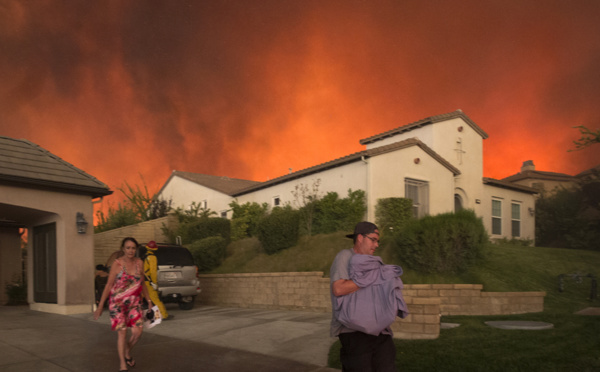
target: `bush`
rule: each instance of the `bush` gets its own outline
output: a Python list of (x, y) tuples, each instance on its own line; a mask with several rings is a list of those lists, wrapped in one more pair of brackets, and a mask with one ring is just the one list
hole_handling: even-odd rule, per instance
[(228, 205), (233, 209), (233, 214), (231, 222), (231, 238), (235, 241), (248, 237), (257, 236), (257, 230), (259, 221), (267, 214), (268, 204), (263, 202), (262, 206), (255, 202), (252, 203), (248, 202), (242, 205), (238, 204), (236, 200)]
[(405, 198), (399, 198), (390, 198), (378, 199), (375, 210), (376, 224), (379, 228), (382, 237), (391, 235), (395, 231), (399, 231), (412, 217), (412, 200)]
[(314, 210), (312, 226), (312, 234), (323, 234), (332, 233), (338, 231), (352, 231), (357, 222), (363, 221), (366, 210), (365, 192), (361, 190), (352, 191), (350, 188), (347, 198), (339, 199), (337, 192), (329, 192), (321, 199), (314, 201)]
[(300, 215), (298, 211), (288, 207), (283, 208), (277, 207), (272, 210), (271, 214), (262, 218), (258, 225), (258, 238), (261, 243), (263, 248), (267, 254), (271, 255), (281, 250), (295, 246), (299, 238), (299, 233)]
[(597, 217), (600, 213), (597, 200), (594, 200), (593, 196), (583, 191), (593, 190), (594, 183), (585, 184), (583, 189), (559, 189), (554, 193), (550, 195), (543, 194), (536, 202), (535, 212), (536, 216), (535, 222), (536, 246), (560, 248), (600, 250), (597, 243), (600, 239), (600, 221)]
[(191, 253), (200, 272), (210, 271), (220, 266), (223, 261), (226, 257), (226, 250), (228, 243), (226, 239), (220, 236), (214, 236), (195, 241), (187, 246)]
[(175, 234), (181, 236), (183, 244), (186, 244), (204, 239), (209, 237), (220, 236), (228, 242), (230, 241), (231, 229), (231, 224), (229, 220), (222, 218), (193, 218), (195, 219), (190, 219), (186, 222), (180, 223)]
[(489, 242), (489, 238), (481, 220), (471, 210), (463, 210), (456, 213), (450, 213), (433, 216), (428, 216), (418, 220), (410, 220), (394, 237), (392, 248), (398, 261), (403, 262), (410, 268), (423, 273), (455, 273), (464, 271), (470, 264), (483, 257), (484, 249)]

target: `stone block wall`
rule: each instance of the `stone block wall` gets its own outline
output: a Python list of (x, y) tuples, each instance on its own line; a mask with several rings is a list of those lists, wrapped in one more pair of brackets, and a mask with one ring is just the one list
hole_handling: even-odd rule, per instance
[(441, 298), (440, 309), (441, 315), (495, 315), (516, 314), (540, 312), (544, 311), (544, 302), (545, 292), (482, 292), (483, 286), (480, 284), (415, 284), (405, 286), (404, 295), (421, 297), (426, 296)]
[[(433, 339), (439, 336), (441, 315), (490, 315), (513, 314), (543, 311), (544, 292), (482, 292), (483, 286), (478, 284), (410, 284), (404, 286), (403, 294), (411, 314), (405, 319), (397, 319), (392, 325), (395, 337), (403, 339)], [(329, 278), (323, 277), (323, 272), (293, 272), (289, 273), (208, 274), (200, 276), (202, 291), (196, 301), (204, 305), (291, 310), (331, 312)]]
[(162, 227), (166, 226), (171, 229), (177, 228), (177, 218), (173, 212), (166, 217), (156, 219), (99, 233), (94, 233), (94, 264), (105, 264), (109, 256), (120, 248), (121, 241), (126, 237), (134, 237), (140, 243), (144, 243), (153, 240), (157, 242), (167, 242), (167, 238), (162, 231)]

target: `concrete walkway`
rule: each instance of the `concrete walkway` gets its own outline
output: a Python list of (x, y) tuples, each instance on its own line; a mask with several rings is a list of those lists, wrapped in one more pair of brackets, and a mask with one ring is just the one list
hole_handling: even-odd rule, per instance
[[(336, 371), (326, 367), (329, 348), (334, 341), (328, 334), (330, 314), (325, 313), (227, 308), (199, 306), (189, 311), (178, 310), (177, 306), (168, 305), (168, 310), (175, 318), (145, 331), (133, 354), (138, 363), (134, 371), (283, 371), (313, 372)], [(94, 321), (91, 313), (67, 316), (30, 311), (27, 307), (0, 307), (0, 371), (62, 372), (67, 371), (118, 371), (119, 367), (116, 351), (116, 333), (111, 331), (107, 311), (98, 321)]]

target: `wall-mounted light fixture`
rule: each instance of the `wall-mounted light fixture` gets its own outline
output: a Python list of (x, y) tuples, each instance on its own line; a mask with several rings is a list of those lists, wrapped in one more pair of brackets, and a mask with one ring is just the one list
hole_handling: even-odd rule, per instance
[(475, 200), (476, 204), (481, 204), (481, 200), (479, 199), (477, 199)]
[(85, 219), (83, 213), (79, 212), (77, 212), (76, 216), (76, 220), (77, 232), (80, 234), (85, 234), (87, 230), (88, 224), (88, 223)]
[(419, 164), (420, 162), (420, 158), (415, 158), (414, 161), (415, 164)]
[(533, 208), (529, 207), (528, 209), (530, 216), (534, 216), (535, 212), (535, 210)]

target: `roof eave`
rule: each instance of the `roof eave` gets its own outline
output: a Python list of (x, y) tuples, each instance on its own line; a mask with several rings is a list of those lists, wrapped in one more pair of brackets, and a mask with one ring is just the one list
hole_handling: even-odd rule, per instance
[(538, 194), (539, 192), (538, 190), (530, 187), (498, 180), (492, 178), (484, 177), (482, 182), (489, 185), (512, 190), (524, 192), (532, 194)]
[(54, 191), (72, 193), (91, 196), (93, 198), (101, 197), (113, 194), (113, 191), (107, 188), (61, 183), (44, 180), (40, 180), (2, 175), (0, 175), (0, 183), (12, 185), (37, 189), (53, 190)]

